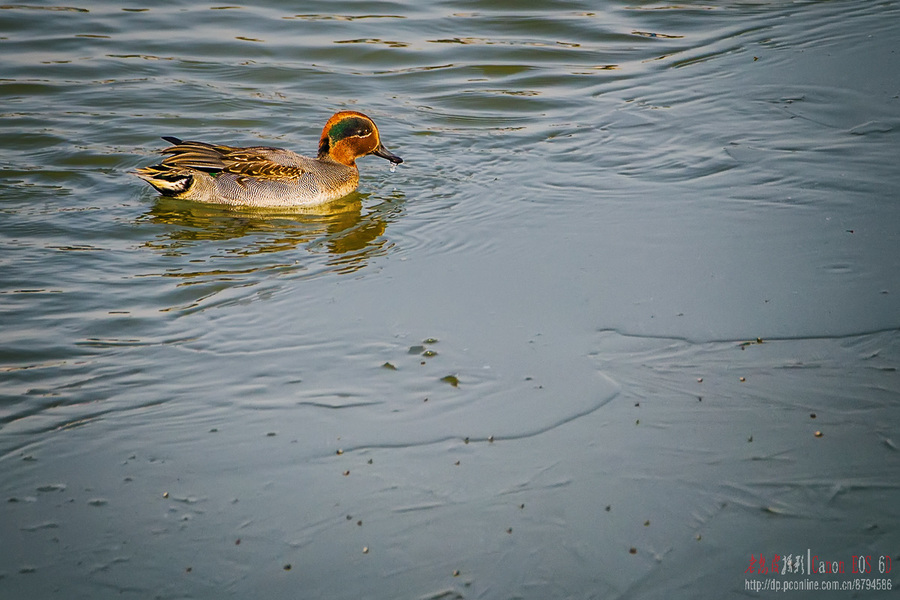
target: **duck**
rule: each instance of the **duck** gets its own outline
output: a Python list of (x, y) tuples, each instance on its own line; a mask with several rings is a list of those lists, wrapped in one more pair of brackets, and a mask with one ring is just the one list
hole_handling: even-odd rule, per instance
[(239, 147), (184, 140), (169, 136), (161, 137), (172, 145), (158, 152), (167, 156), (158, 164), (137, 169), (134, 173), (163, 195), (198, 202), (257, 207), (307, 207), (321, 205), (344, 197), (358, 189), (359, 175), (355, 160), (370, 154), (389, 160), (393, 166), (402, 163), (403, 159), (387, 150), (381, 141), (379, 132), (373, 120), (361, 112), (345, 110), (335, 113), (325, 124), (320, 139), (316, 158), (307, 157), (286, 149), (266, 146)]

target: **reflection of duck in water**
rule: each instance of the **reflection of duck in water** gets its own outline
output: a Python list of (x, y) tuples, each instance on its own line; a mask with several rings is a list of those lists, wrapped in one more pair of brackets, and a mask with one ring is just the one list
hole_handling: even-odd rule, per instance
[(285, 149), (261, 146), (240, 148), (194, 141), (185, 141), (172, 137), (162, 138), (174, 145), (160, 152), (170, 155), (159, 164), (138, 169), (135, 173), (165, 196), (210, 203), (267, 207), (313, 206), (336, 200), (356, 190), (360, 178), (354, 159), (373, 153), (398, 165), (403, 160), (383, 147), (375, 123), (364, 114), (353, 111), (341, 111), (332, 116), (325, 125), (320, 141), (317, 158), (309, 158)]
[(365, 266), (369, 258), (385, 253), (392, 244), (384, 236), (388, 224), (400, 218), (403, 214), (404, 196), (395, 192), (382, 201), (362, 208), (365, 195), (351, 194), (345, 199), (321, 207), (261, 208), (236, 207), (188, 202), (166, 197), (158, 198), (141, 220), (166, 226), (147, 246), (166, 252), (184, 252), (191, 247), (200, 248), (207, 241), (218, 241), (216, 251), (228, 255), (250, 256), (284, 252), (303, 246), (311, 253), (331, 255), (328, 264), (341, 265), (341, 269), (354, 270)]

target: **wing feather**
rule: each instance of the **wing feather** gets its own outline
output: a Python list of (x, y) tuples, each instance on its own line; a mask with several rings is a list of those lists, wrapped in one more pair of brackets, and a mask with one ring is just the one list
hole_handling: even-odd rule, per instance
[(298, 179), (305, 171), (300, 164), (301, 157), (292, 152), (278, 148), (262, 147), (251, 147), (241, 148), (195, 141), (182, 141), (175, 138), (168, 138), (174, 145), (160, 152), (167, 155), (162, 165), (200, 170), (212, 173), (225, 172), (237, 175), (241, 177), (286, 180)]

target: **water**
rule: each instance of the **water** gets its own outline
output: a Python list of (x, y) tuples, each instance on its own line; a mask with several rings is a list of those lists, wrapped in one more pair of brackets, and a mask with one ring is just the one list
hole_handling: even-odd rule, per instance
[[(900, 559), (898, 222), (900, 87), (898, 3), (862, 1), (681, 4), (548, 1), (528, 4), (496, 2), (362, 2), (244, 5), (7, 5), (0, 8), (0, 170), (0, 332), (0, 598), (651, 598), (748, 595), (751, 560), (791, 554), (844, 562), (844, 575), (778, 575), (781, 581), (850, 581), (853, 555)], [(398, 171), (376, 157), (362, 159), (360, 191), (324, 210), (285, 212), (235, 210), (159, 198), (129, 171), (157, 160), (161, 134), (233, 144), (270, 144), (312, 154), (325, 119), (345, 107), (372, 115), (387, 147), (405, 159)], [(858, 598), (894, 597), (882, 591), (858, 591)]]

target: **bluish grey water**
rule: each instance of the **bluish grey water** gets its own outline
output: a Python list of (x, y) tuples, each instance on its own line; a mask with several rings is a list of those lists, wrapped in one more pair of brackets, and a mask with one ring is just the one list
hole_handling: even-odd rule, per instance
[[(900, 203), (900, 6), (892, 1), (682, 3), (546, 2), (312, 2), (299, 5), (3, 5), (0, 20), (0, 598), (676, 598), (753, 596), (751, 560), (792, 554), (845, 563), (843, 574), (778, 574), (779, 582), (849, 582), (856, 554), (900, 562), (900, 378)], [(234, 210), (160, 198), (129, 171), (157, 160), (161, 134), (238, 145), (279, 145), (312, 155), (325, 119), (342, 108), (373, 116), (386, 145), (406, 161), (393, 174), (379, 158), (362, 159), (360, 192), (320, 211)], [(842, 597), (895, 597), (897, 589), (844, 591)]]

